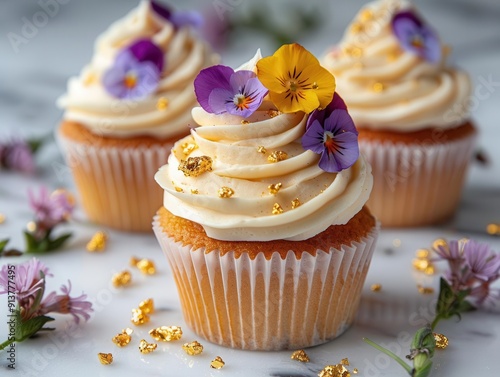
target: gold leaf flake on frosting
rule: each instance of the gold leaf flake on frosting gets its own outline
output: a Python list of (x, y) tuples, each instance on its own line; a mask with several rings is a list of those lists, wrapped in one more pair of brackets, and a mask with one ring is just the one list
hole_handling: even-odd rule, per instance
[(234, 194), (234, 190), (229, 187), (225, 186), (222, 186), (218, 191), (218, 196), (221, 198), (229, 198), (233, 196)]
[(204, 173), (212, 170), (212, 159), (208, 156), (200, 156), (198, 157), (190, 157), (186, 160), (181, 160), (178, 169), (182, 171), (186, 177), (192, 176), (196, 177)]
[(263, 154), (267, 153), (267, 151), (265, 147), (263, 146), (258, 146), (257, 151), (258, 153), (262, 153)]
[(301, 204), (301, 203), (298, 198), (296, 198), (291, 201), (291, 205), (292, 209), (294, 209), (300, 206)]
[(273, 151), (268, 157), (268, 162), (274, 163), (282, 161), (287, 159), (288, 158), (288, 154), (286, 152), (282, 151)]
[(198, 145), (195, 143), (184, 142), (186, 143), (182, 143), (181, 146), (183, 154), (187, 156), (192, 152), (198, 148)]
[(272, 212), (273, 215), (277, 215), (283, 213), (283, 209), (279, 203), (274, 203), (273, 207)]
[(164, 97), (160, 97), (157, 102), (156, 106), (158, 111), (163, 111), (167, 109), (169, 105), (169, 103), (168, 99)]
[(275, 195), (279, 192), (282, 186), (282, 183), (275, 183), (277, 184), (272, 184), (268, 186), (268, 187), (270, 194)]

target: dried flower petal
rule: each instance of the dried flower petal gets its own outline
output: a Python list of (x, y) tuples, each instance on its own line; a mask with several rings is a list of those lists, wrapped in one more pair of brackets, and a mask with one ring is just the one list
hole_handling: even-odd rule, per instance
[(297, 350), (292, 353), (291, 358), (292, 360), (296, 360), (302, 362), (309, 362), (310, 360), (309, 356), (307, 354), (304, 350)]
[(436, 347), (440, 349), (444, 349), (448, 347), (449, 343), (449, 342), (448, 338), (444, 335), (439, 333), (433, 333), (436, 343)]
[(149, 322), (150, 321), (150, 317), (140, 309), (132, 309), (132, 315), (131, 322), (135, 325), (142, 325)]
[(183, 346), (182, 347), (187, 354), (192, 356), (201, 354), (203, 350), (203, 346), (197, 341), (193, 341), (193, 342), (183, 344)]
[(98, 358), (101, 364), (106, 365), (108, 365), (112, 363), (113, 361), (113, 355), (110, 353), (98, 353)]
[(121, 287), (125, 286), (130, 285), (132, 277), (131, 273), (128, 270), (124, 270), (124, 271), (114, 274), (112, 278), (112, 282), (113, 286), (117, 287)]
[(223, 366), (224, 368), (225, 363), (220, 356), (216, 356), (216, 358), (211, 362), (210, 367), (214, 369), (221, 369)]
[(147, 298), (149, 299), (144, 300), (139, 303), (139, 308), (142, 312), (146, 314), (150, 314), (154, 312), (154, 300), (151, 298)]
[(163, 326), (150, 330), (149, 333), (155, 340), (167, 342), (179, 340), (181, 339), (183, 333), (181, 327), (175, 326)]
[(99, 252), (104, 250), (106, 246), (107, 236), (106, 232), (101, 231), (97, 231), (93, 236), (86, 246), (86, 250), (90, 252)]
[(143, 338), (140, 342), (139, 349), (141, 353), (146, 354), (150, 353), (156, 350), (157, 346), (157, 344), (155, 343), (149, 343), (145, 340)]

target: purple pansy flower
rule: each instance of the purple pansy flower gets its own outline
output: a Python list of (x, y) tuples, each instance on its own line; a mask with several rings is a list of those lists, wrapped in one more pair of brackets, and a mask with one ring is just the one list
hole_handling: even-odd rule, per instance
[(229, 67), (221, 65), (217, 65), (201, 70), (194, 82), (195, 91), (198, 101), (204, 110), (210, 113), (218, 114), (227, 113), (244, 117), (248, 117), (258, 109), (268, 91), (258, 79), (253, 71), (244, 70), (236, 71)]
[(441, 57), (441, 48), (438, 36), (430, 26), (428, 25), (413, 12), (409, 11), (403, 11), (394, 15), (392, 22), (392, 28), (395, 35), (399, 41), (403, 49), (416, 54), (432, 63), (436, 63), (440, 61)]
[(147, 39), (142, 39), (135, 42), (120, 52), (117, 55), (113, 66), (104, 73), (103, 80), (103, 84), (108, 93), (117, 98), (133, 100), (144, 98), (155, 90), (159, 83), (162, 70), (164, 66), (164, 55), (161, 49), (156, 45)]
[(308, 120), (306, 131), (302, 138), (302, 144), (303, 148), (314, 152), (321, 155), (319, 166), (322, 170), (332, 173), (337, 173), (352, 166), (359, 157), (358, 132), (351, 117), (348, 113), (344, 101), (335, 93), (332, 101), (324, 110), (315, 110), (310, 116)]
[(203, 24), (203, 18), (199, 12), (193, 11), (173, 11), (164, 5), (156, 1), (151, 1), (151, 6), (154, 11), (159, 15), (165, 19), (171, 22), (176, 28), (180, 28), (184, 26), (192, 26), (195, 28), (200, 28)]

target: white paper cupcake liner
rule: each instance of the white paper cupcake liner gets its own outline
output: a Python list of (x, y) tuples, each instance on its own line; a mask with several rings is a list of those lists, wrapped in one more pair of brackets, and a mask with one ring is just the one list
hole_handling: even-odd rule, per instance
[(410, 145), (364, 140), (359, 141), (360, 149), (372, 166), (372, 172), (374, 179), (374, 183), (370, 198), (367, 205), (383, 226), (391, 227), (406, 226), (422, 226), (445, 221), (451, 217), (459, 204), (462, 187), (466, 176), (467, 168), (473, 152), (475, 135), (441, 144), (418, 144)]
[(58, 142), (63, 152), (66, 163), (71, 170), (78, 190), (81, 204), (89, 219), (96, 223), (127, 231), (151, 231), (151, 221), (158, 208), (162, 206), (163, 191), (156, 183), (153, 178), (158, 169), (167, 162), (172, 145), (168, 145), (145, 147), (109, 147), (95, 146), (73, 141), (58, 134)]
[(299, 260), (291, 250), (283, 260), (277, 252), (268, 261), (261, 252), (253, 261), (246, 252), (236, 259), (232, 251), (221, 256), (217, 250), (206, 253), (204, 247), (196, 250), (176, 242), (163, 231), (156, 216), (153, 229), (173, 272), (179, 293), (184, 316), (187, 323), (198, 335), (214, 343), (235, 348), (254, 350), (269, 350), (292, 349), (312, 346), (326, 342), (342, 334), (354, 320), (362, 288), (374, 249), (378, 231), (378, 226), (358, 242), (353, 242), (351, 246), (342, 246), (340, 250), (330, 248), (328, 253), (318, 249), (315, 256), (305, 252)]

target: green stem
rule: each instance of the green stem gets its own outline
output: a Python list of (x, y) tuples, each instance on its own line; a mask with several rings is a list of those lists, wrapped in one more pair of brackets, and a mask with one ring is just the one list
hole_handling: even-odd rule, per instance
[(438, 323), (442, 318), (440, 315), (436, 315), (436, 316), (431, 324), (431, 329), (434, 330)]
[(393, 359), (399, 364), (407, 371), (409, 375), (412, 375), (413, 371), (412, 367), (411, 367), (398, 356), (392, 352), (384, 348), (367, 338), (363, 338), (364, 341), (368, 344), (380, 351), (384, 353)]
[(4, 349), (10, 345), (11, 344), (15, 342), (15, 340), (8, 340), (0, 344), (0, 351)]

